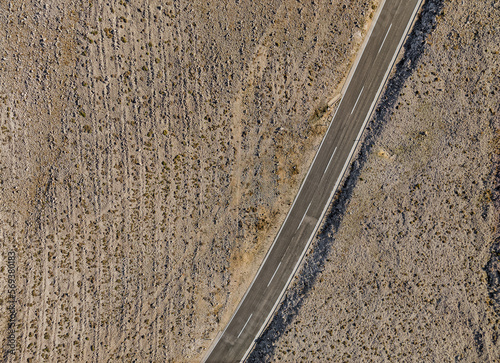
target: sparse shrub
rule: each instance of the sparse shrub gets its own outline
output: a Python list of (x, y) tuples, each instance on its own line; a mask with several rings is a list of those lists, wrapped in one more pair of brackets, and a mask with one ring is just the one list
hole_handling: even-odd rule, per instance
[(315, 109), (315, 110), (311, 118), (311, 122), (313, 122), (319, 120), (328, 110), (328, 105), (322, 105)]
[(104, 28), (105, 35), (109, 38), (113, 38), (114, 34), (114, 31), (110, 28)]

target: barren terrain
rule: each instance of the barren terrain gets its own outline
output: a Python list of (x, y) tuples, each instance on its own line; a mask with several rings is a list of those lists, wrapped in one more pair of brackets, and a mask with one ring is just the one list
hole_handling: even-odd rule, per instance
[(499, 330), (500, 326), (500, 276), (498, 222), (498, 192), (499, 118), (499, 74), (500, 5), (498, 1), (486, 2), (426, 1), (422, 15), (406, 44), (404, 53), (364, 136), (364, 141), (350, 174), (332, 206), (331, 213), (278, 313), (257, 345), (249, 361), (364, 361), (465, 362), (498, 361), (500, 354)]
[[(294, 0), (257, 2), (253, 1), (47, 1), (20, 1), (0, 3), (0, 291), (7, 291), (7, 253), (16, 252), (15, 356), (9, 355), (11, 361), (198, 361), (219, 331), (223, 328), (245, 290), (286, 213), (327, 126), (326, 119), (365, 33), (377, 2), (350, 0), (298, 2)], [(6, 296), (0, 296), (0, 352), (4, 358), (9, 334)]]

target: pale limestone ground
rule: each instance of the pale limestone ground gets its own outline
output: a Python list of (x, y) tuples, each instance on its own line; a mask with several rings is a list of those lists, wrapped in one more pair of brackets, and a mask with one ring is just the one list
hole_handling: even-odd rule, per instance
[[(327, 125), (321, 115), (327, 102), (336, 96), (365, 32), (373, 1), (205, 1), (40, 1), (20, 0), (0, 3), (0, 291), (6, 291), (6, 258), (8, 250), (17, 250), (17, 355), (11, 361), (197, 361), (230, 316), (277, 231)], [(7, 305), (3, 294), (0, 298), (0, 350), (5, 348), (7, 329)]]
[[(497, 235), (498, 215), (492, 200), (498, 182), (495, 177), (498, 154), (499, 70), (500, 8), (499, 2), (473, 2), (437, 1), (426, 4), (427, 13), (438, 9), (434, 28), (424, 40), (420, 29), (413, 35), (411, 49), (421, 47), (423, 55), (419, 58), (411, 50), (395, 76), (403, 83), (392, 82), (381, 107), (366, 134), (371, 147), (365, 147), (356, 164), (362, 164), (355, 179), (350, 181), (336, 205), (346, 214), (337, 226), (327, 224), (315, 247), (328, 245), (329, 249), (322, 265), (314, 271), (314, 250), (308, 257), (308, 265), (292, 288), (280, 312), (249, 361), (325, 361), (464, 362), (497, 361), (500, 356), (499, 334), (500, 320), (488, 293), (496, 286), (489, 286), (485, 267), (491, 257), (491, 247)], [(342, 201), (350, 193), (350, 201)]]

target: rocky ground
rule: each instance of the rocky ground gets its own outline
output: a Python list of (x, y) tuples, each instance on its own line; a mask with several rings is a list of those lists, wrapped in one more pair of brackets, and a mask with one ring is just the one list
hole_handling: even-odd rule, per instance
[(498, 226), (499, 158), (499, 75), (500, 3), (496, 1), (482, 2), (430, 1), (425, 2), (423, 13), (405, 47), (405, 51), (364, 136), (364, 142), (342, 191), (334, 202), (329, 217), (276, 316), (257, 345), (248, 361), (355, 361), (414, 361), (465, 362), (496, 361), (500, 355), (499, 328), (500, 298), (499, 279), (500, 275)]
[[(24, 0), (0, 3), (0, 291), (7, 291), (7, 253), (15, 252), (16, 315), (15, 328), (16, 356), (10, 356), (10, 361), (198, 361), (229, 318), (276, 233), (326, 127), (326, 118), (340, 89), (376, 7), (376, 1), (351, 0), (298, 2), (294, 0), (257, 2), (248, 0), (230, 1), (47, 1)], [(5, 357), (9, 336), (7, 299), (3, 294), (0, 298), (0, 353)]]

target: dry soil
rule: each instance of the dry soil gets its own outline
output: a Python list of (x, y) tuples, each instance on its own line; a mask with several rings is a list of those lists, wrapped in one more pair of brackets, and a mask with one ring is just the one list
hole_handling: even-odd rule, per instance
[(328, 102), (337, 96), (375, 9), (377, 2), (357, 0), (271, 1), (127, 1), (49, 1), (22, 0), (0, 2), (0, 272), (0, 354), (4, 354), (8, 346), (7, 252), (16, 252), (15, 356), (9, 355), (10, 361), (53, 362), (84, 361), (198, 361), (227, 321), (249, 283), (281, 223), (305, 173), (328, 123), (326, 117), (334, 107)]

